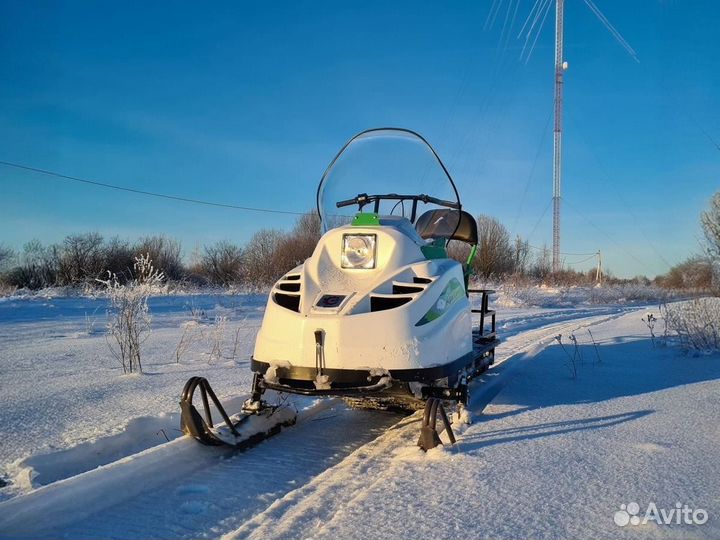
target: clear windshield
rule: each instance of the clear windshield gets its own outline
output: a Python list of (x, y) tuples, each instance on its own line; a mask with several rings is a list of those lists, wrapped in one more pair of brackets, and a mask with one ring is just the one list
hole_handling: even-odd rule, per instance
[(365, 131), (351, 139), (334, 159), (325, 172), (318, 188), (317, 203), (324, 231), (349, 222), (358, 211), (378, 213), (382, 216), (403, 216), (414, 222), (427, 211), (442, 209), (459, 214), (460, 202), (454, 183), (432, 147), (419, 135), (411, 131), (397, 128), (384, 128)]

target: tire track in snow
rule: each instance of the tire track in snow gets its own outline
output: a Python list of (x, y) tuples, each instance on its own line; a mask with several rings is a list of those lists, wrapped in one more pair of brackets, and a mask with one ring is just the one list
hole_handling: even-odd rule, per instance
[[(222, 540), (307, 538), (329, 531), (335, 519), (340, 518), (349, 507), (365, 498), (376, 483), (391, 481), (394, 474), (392, 462), (399, 453), (421, 452), (415, 445), (422, 411), (400, 421), (374, 440), (357, 449), (338, 464), (324, 471), (305, 485), (286, 494), (233, 532), (224, 536)], [(622, 309), (609, 314), (588, 316), (545, 326), (511, 336), (498, 347), (495, 365), (472, 384), (470, 408), (475, 412), (481, 412), (507, 384), (515, 373), (530, 359), (554, 340), (554, 336), (609, 321), (626, 314), (629, 310)], [(452, 451), (445, 448), (437, 448), (420, 459), (445, 458), (444, 454)]]

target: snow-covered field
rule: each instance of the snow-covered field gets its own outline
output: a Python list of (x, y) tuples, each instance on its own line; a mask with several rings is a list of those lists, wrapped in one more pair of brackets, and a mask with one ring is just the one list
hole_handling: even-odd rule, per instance
[[(145, 344), (144, 375), (125, 375), (108, 351), (104, 335), (105, 300), (81, 298), (12, 298), (0, 300), (0, 470), (9, 485), (0, 490), (0, 538), (196, 538), (200, 537), (255, 538), (625, 538), (666, 537), (711, 538), (720, 536), (720, 428), (720, 357), (683, 355), (677, 348), (654, 346), (641, 319), (647, 308), (583, 303), (558, 307), (505, 307), (498, 313), (501, 338), (496, 365), (471, 387), (473, 424), (460, 431), (457, 445), (424, 453), (417, 448), (418, 417), (347, 409), (339, 400), (295, 399), (302, 416), (297, 426), (247, 452), (202, 447), (180, 435), (177, 402), (182, 385), (190, 375), (205, 375), (219, 394), (237, 408), (250, 386), (248, 360), (264, 308), (264, 295), (199, 295), (152, 298), (153, 332)], [(671, 524), (615, 525), (615, 514), (632, 501), (639, 504), (641, 518), (650, 503), (667, 512), (679, 504), (706, 511), (708, 519), (703, 525)], [(176, 350), (187, 322), (199, 325), (189, 347), (176, 362)], [(579, 350), (573, 374), (571, 334), (577, 338)], [(210, 355), (221, 333), (222, 355)], [(561, 333), (563, 347), (553, 338)]]

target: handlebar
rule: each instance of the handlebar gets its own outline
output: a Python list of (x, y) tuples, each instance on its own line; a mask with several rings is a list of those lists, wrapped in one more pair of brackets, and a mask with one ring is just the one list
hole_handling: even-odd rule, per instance
[(400, 195), (396, 194), (370, 195), (363, 193), (353, 198), (337, 202), (335, 207), (339, 208), (357, 204), (363, 206), (370, 202), (385, 200), (399, 200), (397, 201), (407, 200), (420, 201), (424, 203), (430, 203), (455, 209), (461, 209), (460, 203), (456, 202), (439, 199), (425, 194), (415, 195)]

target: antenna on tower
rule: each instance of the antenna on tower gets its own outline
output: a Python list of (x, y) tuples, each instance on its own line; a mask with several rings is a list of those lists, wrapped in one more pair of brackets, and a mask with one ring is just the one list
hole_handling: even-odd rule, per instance
[(556, 11), (555, 16), (556, 20), (555, 33), (555, 79), (554, 102), (553, 159), (553, 231), (552, 254), (552, 272), (557, 273), (560, 269), (561, 264), (560, 257), (560, 213), (561, 191), (561, 163), (562, 131), (562, 101), (563, 73), (568, 64), (563, 59), (563, 30), (564, 0), (556, 0)]
[[(569, 64), (563, 59), (564, 0), (555, 0), (555, 58), (554, 67), (555, 71), (553, 149), (553, 231), (552, 254), (552, 272), (557, 272), (561, 269), (560, 248), (561, 237), (560, 230), (560, 220), (562, 193), (562, 123), (563, 101), (563, 75)], [(553, 0), (535, 0), (521, 28), (517, 38), (524, 36), (524, 43), (519, 58), (527, 63), (534, 50), (552, 4)], [(635, 61), (639, 63), (637, 53), (611, 23), (592, 0), (583, 0), (588, 7), (615, 39)], [(498, 0), (494, 0), (487, 21), (491, 27), (499, 9)], [(601, 280), (601, 269), (597, 279)]]
[[(564, 71), (568, 68), (568, 64), (563, 58), (564, 0), (556, 0), (555, 54), (554, 128), (553, 151), (553, 222), (552, 269), (554, 273), (559, 271), (561, 266), (560, 253), (560, 220), (561, 202), (562, 142), (563, 77)], [(640, 63), (636, 52), (604, 15), (592, 0), (583, 0), (590, 9), (616, 40), (636, 62)]]

